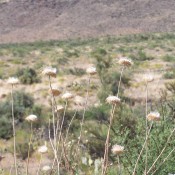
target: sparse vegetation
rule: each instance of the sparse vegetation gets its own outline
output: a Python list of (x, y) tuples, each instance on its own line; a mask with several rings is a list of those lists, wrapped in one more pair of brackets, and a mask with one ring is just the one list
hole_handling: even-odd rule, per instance
[(14, 75), (18, 77), (19, 77), (21, 83), (25, 84), (29, 84), (38, 83), (39, 81), (39, 79), (35, 70), (31, 68), (25, 68), (17, 70), (16, 74)]
[[(145, 83), (142, 76), (148, 67), (156, 74), (155, 79), (148, 86), (149, 91), (147, 107), (147, 111), (159, 111), (161, 121), (152, 123), (148, 120), (148, 128), (152, 127), (148, 139), (148, 153), (144, 150), (139, 160), (136, 170), (136, 174), (143, 174), (145, 167), (145, 159), (148, 159), (147, 172), (166, 144), (168, 138), (174, 127), (174, 94), (175, 90), (173, 65), (174, 61), (168, 52), (174, 53), (173, 47), (169, 50), (167, 43), (172, 47), (174, 34), (171, 34), (152, 34), (136, 35), (117, 37), (107, 37), (99, 39), (42, 42), (4, 45), (0, 49), (1, 57), (4, 58), (4, 53), (8, 54), (10, 59), (18, 57), (24, 61), (22, 68), (18, 70), (16, 75), (25, 86), (25, 92), (31, 87), (30, 84), (38, 82), (38, 84), (33, 85), (36, 89), (30, 90), (31, 94), (27, 94), (21, 91), (20, 85), (14, 88), (20, 91), (14, 92), (14, 104), (15, 124), (17, 131), (16, 136), (17, 146), (17, 155), (24, 160), (28, 157), (28, 147), (30, 126), (24, 119), (30, 114), (36, 114), (39, 120), (33, 125), (34, 133), (34, 137), (32, 141), (30, 156), (34, 160), (39, 164), (40, 156), (36, 155), (37, 148), (46, 141), (46, 145), (49, 150), (49, 156), (46, 154), (49, 164), (52, 165), (53, 158), (57, 159), (55, 152), (60, 156), (62, 151), (60, 171), (69, 174), (73, 171), (79, 174), (84, 173), (92, 175), (96, 168), (97, 174), (101, 174), (101, 163), (100, 158), (104, 157), (105, 142), (110, 120), (110, 114), (111, 106), (106, 103), (106, 99), (109, 95), (121, 97), (121, 105), (116, 109), (110, 131), (109, 152), (108, 163), (112, 165), (108, 169), (106, 174), (115, 175), (121, 171), (121, 175), (127, 175), (132, 174), (136, 161), (141, 150), (145, 139)], [(48, 77), (42, 77), (42, 81), (39, 81), (36, 70), (40, 70), (45, 64), (57, 67), (59, 71), (55, 79), (51, 78), (51, 85), (57, 85), (63, 87), (62, 92), (69, 91), (74, 95), (78, 95), (86, 98), (86, 94), (88, 83), (88, 76), (85, 69), (85, 62), (89, 65), (94, 63), (97, 69), (98, 75), (90, 76), (90, 82), (88, 98), (88, 106), (74, 104), (74, 99), (69, 99), (65, 111), (59, 112), (54, 112), (55, 107), (55, 103), (62, 104), (65, 108), (66, 100), (59, 97), (53, 98), (48, 91), (51, 87), (49, 86)], [(12, 142), (11, 109), (10, 97), (2, 94), (3, 99), (0, 104), (0, 137), (7, 140), (9, 144)], [(166, 157), (174, 148), (174, 135), (172, 135), (165, 150), (162, 155), (148, 175), (152, 173), (156, 170), (155, 175), (164, 175), (175, 171), (173, 161), (175, 156), (173, 151), (164, 164), (162, 163)], [(124, 69), (120, 84), (120, 93), (118, 94), (119, 83), (122, 67), (119, 67), (118, 62), (119, 55), (129, 56), (133, 59), (134, 65), (128, 69)], [(3, 65), (9, 65), (3, 67), (2, 78), (10, 76), (12, 72), (16, 72), (15, 66), (18, 66), (18, 61), (8, 63), (5, 59), (2, 59)], [(111, 147), (116, 144), (124, 146), (124, 153), (119, 156), (120, 164), (118, 162), (118, 157), (111, 153)], [(155, 71), (165, 66), (172, 69), (164, 74)], [(62, 121), (64, 115), (64, 119), (62, 127), (62, 132), (59, 125), (57, 138), (56, 133), (57, 121)], [(56, 174), (58, 164), (55, 164), (53, 174)], [(69, 126), (69, 132), (66, 142), (64, 139)], [(7, 88), (3, 79), (2, 81), (2, 88)], [(29, 64), (29, 60), (32, 68), (25, 68)], [(100, 162), (98, 168), (94, 162)], [(45, 162), (41, 163), (40, 171)], [(38, 105), (35, 101), (39, 102), (43, 105)], [(81, 130), (80, 123), (84, 123)], [(159, 58), (162, 63), (157, 63)], [(7, 149), (12, 153), (12, 148)], [(129, 91), (129, 96), (125, 91), (127, 90)], [(143, 94), (140, 98), (136, 98), (141, 94)], [(41, 161), (45, 161), (44, 155)], [(65, 156), (67, 156), (68, 162), (66, 162)], [(64, 140), (66, 145), (61, 144)], [(24, 170), (26, 168), (21, 168), (22, 173)], [(64, 147), (66, 153), (62, 152)], [(8, 72), (10, 66), (12, 70)], [(135, 94), (133, 89), (137, 90)], [(159, 92), (158, 98), (156, 92)], [(81, 119), (84, 114), (84, 120)], [(71, 167), (77, 167), (72, 170)], [(35, 98), (31, 97), (36, 94)], [(165, 81), (167, 83), (164, 88)], [(162, 83), (160, 87), (158, 83)], [(156, 91), (153, 87), (157, 87)], [(150, 94), (154, 91), (154, 95)], [(156, 76), (160, 77), (161, 81)]]

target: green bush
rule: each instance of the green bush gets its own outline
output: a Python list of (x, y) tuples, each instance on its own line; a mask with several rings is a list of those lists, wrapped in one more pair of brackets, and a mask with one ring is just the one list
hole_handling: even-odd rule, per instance
[(78, 68), (71, 68), (66, 71), (69, 75), (70, 74), (77, 76), (81, 76), (85, 74), (86, 73), (84, 69)]
[(0, 119), (0, 138), (7, 139), (9, 139), (12, 135), (12, 125), (9, 119), (2, 117)]
[(175, 77), (175, 71), (169, 71), (171, 72), (167, 72), (162, 76), (166, 79), (174, 79)]
[[(23, 92), (19, 92), (17, 90), (14, 94), (14, 110), (15, 120), (17, 124), (19, 124), (24, 121), (25, 117), (30, 114), (33, 113), (37, 115), (37, 116), (41, 116), (42, 111), (41, 107), (34, 104), (34, 100), (33, 99), (30, 95)], [(10, 122), (12, 117), (11, 110), (11, 100), (9, 95), (5, 101), (0, 103), (0, 112), (1, 116), (0, 117), (0, 126), (2, 126), (0, 130), (1, 131), (0, 136), (2, 138), (10, 138), (12, 133), (12, 129), (11, 125), (12, 125)]]
[(170, 62), (174, 62), (175, 60), (175, 56), (171, 55), (167, 55), (169, 54), (166, 55), (161, 58), (165, 61)]
[[(23, 142), (21, 143), (17, 143), (16, 148), (17, 153), (18, 157), (22, 158), (24, 161), (28, 156), (28, 151), (29, 143), (27, 142)], [(30, 150), (30, 157), (31, 155), (34, 151), (32, 144), (31, 143)]]
[(130, 57), (134, 60), (139, 61), (143, 61), (155, 59), (151, 56), (149, 56), (146, 54), (147, 53), (142, 50), (138, 50), (135, 54), (131, 54)]
[(38, 83), (39, 81), (39, 79), (35, 70), (31, 68), (24, 68), (19, 70), (18, 70), (15, 75), (15, 76), (19, 77), (21, 83), (25, 84), (29, 84)]

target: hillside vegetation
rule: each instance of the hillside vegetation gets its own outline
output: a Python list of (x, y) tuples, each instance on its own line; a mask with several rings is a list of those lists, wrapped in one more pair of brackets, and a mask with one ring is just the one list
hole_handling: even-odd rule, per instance
[[(51, 66), (57, 68), (57, 77), (51, 79), (52, 85), (61, 88), (62, 94), (55, 99), (57, 104), (65, 106), (65, 101), (61, 97), (65, 92), (69, 91), (75, 96), (80, 96), (86, 98), (88, 82), (87, 68), (93, 65), (97, 68), (97, 74), (90, 78), (89, 95), (80, 145), (77, 153), (76, 147), (80, 131), (80, 124), (83, 114), (84, 106), (76, 106), (74, 98), (69, 101), (65, 116), (65, 121), (63, 127), (63, 136), (65, 136), (73, 115), (76, 115), (72, 123), (66, 144), (66, 147), (71, 166), (75, 168), (77, 174), (84, 174), (88, 175), (97, 174), (101, 174), (100, 164), (104, 154), (106, 136), (109, 124), (111, 105), (106, 103), (106, 98), (110, 95), (117, 95), (118, 91), (121, 67), (118, 63), (118, 59), (122, 56), (130, 57), (134, 63), (130, 68), (124, 69), (123, 75), (121, 79), (121, 83), (119, 95), (121, 99), (121, 105), (116, 109), (112, 126), (111, 131), (108, 174), (113, 175), (119, 174), (126, 175), (132, 174), (136, 160), (139, 154), (145, 139), (145, 106), (147, 106), (147, 113), (154, 111), (159, 111), (161, 120), (157, 122), (148, 122), (148, 127), (151, 127), (148, 143), (148, 168), (150, 168), (154, 161), (166, 144), (166, 148), (161, 157), (148, 175), (152, 173), (158, 168), (155, 175), (164, 175), (170, 173), (175, 173), (174, 161), (175, 155), (173, 151), (164, 164), (160, 166), (170, 151), (174, 150), (175, 141), (173, 134), (167, 144), (167, 139), (174, 127), (175, 81), (175, 73), (174, 69), (175, 63), (175, 33), (156, 33), (154, 34), (141, 34), (116, 37), (103, 37), (83, 40), (81, 39), (75, 39), (63, 41), (55, 41), (14, 44), (0, 44), (0, 84), (1, 88), (0, 95), (1, 102), (0, 103), (0, 152), (5, 158), (1, 161), (2, 171), (7, 174), (13, 163), (13, 142), (11, 120), (11, 100), (10, 96), (11, 88), (7, 82), (8, 77), (19, 77), (21, 84), (14, 86), (14, 108), (16, 131), (17, 155), (17, 160), (20, 173), (25, 175), (30, 128), (30, 124), (25, 121), (26, 116), (30, 114), (37, 114), (38, 120), (33, 127), (34, 128), (30, 156), (29, 171), (31, 175), (35, 175), (39, 165), (40, 154), (37, 152), (38, 146), (43, 145), (45, 141), (49, 149), (47, 153), (43, 157), (41, 164), (41, 170), (44, 165), (52, 165), (54, 157), (50, 140), (54, 140), (54, 129), (51, 128), (49, 136), (49, 124), (52, 120), (52, 105), (53, 101), (49, 92), (49, 81), (48, 77), (43, 76), (41, 72), (45, 66)], [(136, 172), (138, 175), (143, 174), (145, 167), (146, 150), (144, 150), (139, 162)], [(125, 150), (123, 154), (119, 156), (120, 163), (118, 157), (111, 153), (111, 149), (114, 144), (118, 144), (124, 146)], [(60, 166), (60, 174), (71, 174), (66, 167), (67, 165), (64, 159)], [(146, 95), (145, 76), (153, 78), (148, 85), (148, 95), (146, 100)], [(40, 174), (50, 174), (45, 171)], [(65, 115), (61, 112), (60, 117)], [(74, 156), (75, 151), (78, 157)], [(56, 175), (56, 167), (54, 170)]]
[(174, 31), (175, 27), (175, 5), (174, 0), (117, 0), (45, 0), (1, 0), (0, 3), (0, 43), (19, 42), (26, 42), (40, 40), (49, 40), (77, 38), (84, 38), (120, 34), (124, 34), (158, 32), (167, 32)]

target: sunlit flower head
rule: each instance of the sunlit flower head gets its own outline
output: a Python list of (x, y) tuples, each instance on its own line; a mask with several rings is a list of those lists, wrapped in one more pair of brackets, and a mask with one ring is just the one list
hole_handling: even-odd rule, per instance
[(61, 94), (61, 90), (60, 89), (56, 87), (52, 87), (52, 89), (49, 89), (49, 92), (54, 96), (59, 96)]
[(42, 154), (46, 153), (48, 150), (48, 149), (46, 145), (42, 145), (44, 146), (40, 146), (38, 149), (38, 152)]
[(61, 105), (57, 105), (56, 110), (55, 108), (55, 112), (60, 112), (64, 110), (64, 107)]
[(86, 69), (86, 73), (90, 75), (95, 75), (97, 72), (95, 67), (90, 67)]
[(38, 120), (36, 119), (38, 119), (36, 115), (31, 114), (31, 115), (28, 116), (24, 119), (29, 122), (34, 122)]
[(147, 75), (144, 75), (143, 79), (145, 83), (148, 83), (154, 81), (154, 77), (150, 74), (145, 74)]
[(156, 111), (155, 112), (151, 112), (146, 116), (149, 121), (160, 121), (160, 113)]
[(19, 79), (15, 77), (9, 77), (7, 81), (8, 84), (15, 85), (20, 83)]
[(113, 145), (111, 150), (113, 154), (118, 155), (123, 153), (124, 151), (124, 146), (122, 146), (115, 144), (114, 147)]
[(121, 102), (120, 98), (119, 98), (116, 96), (109, 96), (106, 98), (106, 102), (110, 104), (120, 104)]
[(74, 97), (73, 94), (69, 93), (71, 92), (67, 92), (62, 95), (62, 99), (67, 100), (72, 99)]
[(129, 67), (133, 64), (132, 60), (126, 57), (123, 57), (119, 58), (119, 59), (118, 63), (123, 66), (128, 67)]
[(42, 171), (47, 172), (51, 170), (51, 167), (47, 165), (45, 166), (43, 166)]
[(49, 67), (45, 67), (42, 72), (43, 75), (47, 75), (48, 76), (56, 78), (54, 77), (56, 77), (57, 69), (55, 68)]

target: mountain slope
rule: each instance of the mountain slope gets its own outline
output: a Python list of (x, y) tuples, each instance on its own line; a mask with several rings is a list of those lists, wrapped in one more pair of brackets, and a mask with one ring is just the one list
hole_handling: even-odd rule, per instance
[(1, 0), (0, 7), (0, 43), (15, 42), (22, 42), (38, 40), (61, 39), (83, 37), (91, 37), (105, 35), (125, 34), (145, 32), (165, 32), (173, 31), (175, 28), (175, 5), (174, 0), (170, 0), (166, 1), (162, 0), (156, 1), (158, 0), (5, 0)]

